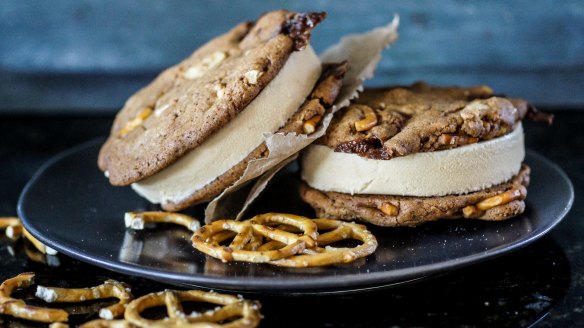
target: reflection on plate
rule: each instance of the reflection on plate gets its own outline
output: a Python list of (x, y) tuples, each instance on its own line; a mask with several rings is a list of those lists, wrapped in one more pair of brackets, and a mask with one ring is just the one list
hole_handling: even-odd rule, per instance
[[(488, 259), (522, 247), (542, 236), (559, 223), (569, 210), (573, 200), (573, 190), (569, 180), (559, 167), (533, 152), (528, 152), (526, 163), (532, 167), (532, 177), (527, 200), (527, 210), (523, 215), (503, 222), (488, 222), (456, 220), (434, 222), (415, 228), (400, 228), (388, 229), (369, 227), (379, 241), (379, 247), (373, 255), (353, 263), (317, 268), (283, 268), (262, 264), (238, 263), (224, 263), (200, 253), (191, 247), (189, 232), (179, 227), (168, 226), (163, 229), (146, 229), (142, 231), (129, 231), (125, 229), (123, 217), (125, 212), (156, 208), (133, 192), (130, 187), (112, 187), (95, 165), (102, 139), (77, 147), (57, 156), (42, 167), (25, 188), (19, 202), (19, 213), (27, 229), (44, 243), (69, 256), (112, 270), (171, 283), (242, 292), (287, 293), (342, 293), (404, 283)], [(268, 192), (264, 192), (249, 214), (271, 211), (288, 212), (313, 216), (311, 209), (298, 198), (297, 191), (298, 182), (293, 173), (284, 172), (270, 184)]]

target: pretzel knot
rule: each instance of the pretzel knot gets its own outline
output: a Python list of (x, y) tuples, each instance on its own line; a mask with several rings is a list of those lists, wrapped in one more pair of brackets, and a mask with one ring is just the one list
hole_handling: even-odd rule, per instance
[[(367, 230), (364, 225), (329, 219), (320, 218), (312, 220), (317, 225), (319, 233), (317, 241), (317, 247), (304, 250), (302, 255), (297, 255), (282, 259), (271, 261), (270, 264), (287, 267), (308, 267), (323, 266), (340, 263), (347, 263), (372, 254), (376, 249), (378, 245), (377, 241), (373, 234)], [(352, 239), (358, 240), (363, 243), (355, 247), (331, 247), (330, 244), (344, 240), (349, 240)], [(271, 242), (261, 246), (260, 249), (269, 249), (272, 247), (279, 247), (275, 243)]]
[[(315, 247), (318, 236), (317, 227), (313, 221), (304, 217), (287, 214), (270, 213), (258, 216), (247, 221), (219, 220), (198, 229), (192, 237), (193, 247), (224, 262), (233, 261), (243, 261), (259, 263), (265, 263), (285, 258), (300, 253), (307, 247)], [(273, 226), (278, 224), (292, 225), (304, 233), (299, 235), (275, 228)], [(263, 238), (279, 241), (279, 247), (273, 247), (267, 250), (260, 250)], [(228, 246), (221, 245), (224, 241), (233, 238)]]
[[(167, 290), (163, 292), (154, 293), (143, 296), (131, 302), (126, 309), (125, 316), (126, 321), (138, 327), (172, 327), (176, 326), (185, 327), (222, 327), (237, 328), (244, 327), (249, 328), (258, 326), (261, 319), (258, 304), (254, 302), (243, 300), (235, 296), (210, 292), (205, 292), (197, 290), (183, 291)], [(182, 307), (181, 302), (203, 302), (215, 304), (220, 306), (202, 313), (194, 312), (190, 314), (185, 314)], [(141, 317), (141, 313), (149, 308), (160, 306), (166, 305), (168, 317), (161, 320), (152, 320)]]

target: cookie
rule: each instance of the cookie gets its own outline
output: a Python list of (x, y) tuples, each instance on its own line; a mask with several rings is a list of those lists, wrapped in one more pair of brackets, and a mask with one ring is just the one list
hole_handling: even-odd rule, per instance
[[(317, 84), (306, 100), (298, 110), (277, 133), (284, 133), (309, 134), (313, 132), (317, 129), (325, 112), (330, 109), (338, 95), (342, 86), (342, 81), (348, 65), (344, 62), (336, 64), (330, 64), (325, 67), (321, 76)], [(263, 143), (252, 151), (247, 157), (210, 183), (199, 190), (195, 190), (192, 194), (178, 202), (165, 202), (161, 204), (162, 208), (169, 211), (179, 211), (194, 205), (212, 200), (224, 190), (235, 182), (242, 176), (250, 161), (266, 157), (269, 155), (269, 151), (265, 143)]]
[(294, 13), (281, 10), (265, 14), (254, 23), (241, 23), (230, 31), (208, 42), (182, 62), (164, 71), (151, 83), (130, 97), (116, 117), (109, 137), (99, 152), (98, 165), (107, 175), (111, 184), (121, 186), (130, 184), (151, 176), (164, 169), (195, 148), (199, 146), (239, 115), (278, 75), (292, 54), (306, 48), (313, 28), (325, 17), (325, 13)]
[(300, 190), (301, 198), (315, 209), (318, 216), (347, 220), (359, 220), (382, 226), (414, 226), (439, 219), (464, 218), (487, 220), (501, 220), (516, 216), (524, 211), (529, 179), (529, 167), (522, 163), (525, 157), (524, 134), (521, 121), (525, 117), (547, 121), (551, 118), (547, 114), (538, 112), (524, 100), (496, 95), (489, 86), (461, 87), (436, 87), (420, 82), (407, 87), (401, 86), (366, 90), (349, 106), (339, 111), (333, 119), (325, 135), (302, 151), (301, 160), (301, 176), (303, 184)]
[[(385, 195), (352, 195), (344, 193), (322, 191), (312, 188), (305, 183), (301, 185), (300, 192), (301, 198), (314, 208), (318, 217), (341, 219), (351, 221), (355, 220), (364, 221), (378, 226), (391, 227), (405, 226), (414, 227), (424, 223), (441, 219), (451, 219), (462, 218), (495, 221), (504, 220), (522, 214), (525, 208), (525, 200), (529, 183), (530, 171), (528, 165), (523, 165), (520, 171), (511, 180), (492, 187), (467, 194), (432, 197), (399, 196)], [(501, 195), (507, 192), (514, 197), (509, 202), (482, 210), (472, 208), (481, 202)]]
[[(529, 108), (528, 103), (521, 99), (509, 99), (494, 95), (492, 89), (486, 86), (480, 86), (468, 88), (456, 87), (433, 87), (422, 82), (418, 82), (408, 87), (398, 87), (374, 89), (368, 89), (350, 106), (338, 113), (331, 123), (327, 135), (317, 142), (340, 152), (353, 153), (369, 158), (386, 160), (419, 152), (427, 152), (453, 148), (472, 143), (493, 139), (511, 132), (526, 114)], [(355, 123), (364, 120), (367, 113), (373, 112), (375, 123), (370, 127), (355, 128)]]

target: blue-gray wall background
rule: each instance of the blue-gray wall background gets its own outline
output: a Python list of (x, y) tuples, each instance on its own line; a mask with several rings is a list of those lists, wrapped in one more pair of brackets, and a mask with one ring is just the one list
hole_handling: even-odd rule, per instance
[(367, 85), (409, 84), (419, 79), (442, 85), (489, 84), (499, 93), (527, 98), (536, 105), (552, 109), (584, 109), (584, 0), (463, 1), (459, 0), (431, 1), (380, 0), (362, 1), (275, 1), (271, 0), (239, 1), (228, 0), (204, 1), (161, 0), (125, 1), (107, 0), (97, 1), (83, 0), (21, 1), (3, 0), (0, 4), (0, 112), (57, 112), (112, 113), (118, 110), (128, 96), (152, 79), (160, 70), (179, 61), (204, 42), (243, 20), (252, 20), (265, 11), (282, 8), (300, 11), (314, 10), (328, 12), (328, 19), (314, 31), (312, 43), (317, 50), (322, 50), (346, 34), (364, 31), (389, 22), (395, 13), (400, 15), (400, 39), (385, 52), (376, 75)]

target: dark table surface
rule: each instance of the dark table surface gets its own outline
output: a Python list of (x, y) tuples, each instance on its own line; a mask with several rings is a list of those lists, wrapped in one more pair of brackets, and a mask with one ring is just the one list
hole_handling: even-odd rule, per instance
[[(527, 122), (525, 126), (527, 147), (555, 162), (566, 171), (574, 185), (575, 201), (572, 210), (559, 225), (547, 235), (525, 248), (492, 260), (453, 271), (412, 284), (359, 294), (329, 296), (292, 297), (252, 295), (262, 303), (263, 327), (527, 327), (584, 327), (584, 219), (584, 199), (584, 112), (557, 110), (554, 124), (550, 127), (540, 123)], [(108, 134), (112, 117), (70, 117), (8, 116), (0, 116), (0, 216), (16, 216), (16, 203), (22, 188), (38, 168), (51, 157), (61, 151), (85, 141)], [(53, 266), (33, 261), (26, 256), (26, 245), (21, 241), (15, 243), (1, 236), (0, 241), (0, 281), (27, 270), (37, 272), (39, 282), (50, 284), (85, 286), (97, 283), (106, 277), (122, 280), (132, 285), (134, 293), (138, 296), (148, 292), (175, 287), (140, 278), (127, 276), (88, 265), (58, 254), (60, 266)], [(29, 326), (28, 322), (16, 320), (0, 315), (0, 326)], [(78, 314), (72, 317), (73, 323), (93, 318), (96, 314)]]

